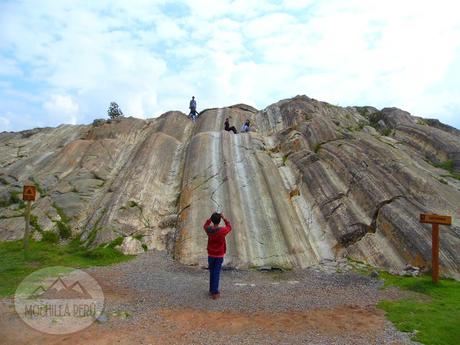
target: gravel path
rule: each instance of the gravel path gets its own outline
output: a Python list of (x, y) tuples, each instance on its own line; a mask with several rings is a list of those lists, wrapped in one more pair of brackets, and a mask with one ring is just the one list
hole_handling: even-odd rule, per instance
[(351, 273), (327, 273), (314, 269), (283, 272), (269, 272), (225, 270), (221, 276), (221, 299), (212, 301), (208, 295), (208, 272), (205, 268), (181, 266), (162, 252), (148, 252), (129, 262), (117, 265), (86, 270), (97, 279), (103, 288), (106, 298), (104, 317), (85, 330), (72, 335), (62, 336), (43, 335), (30, 329), (13, 317), (0, 321), (0, 330), (7, 329), (8, 344), (42, 344), (59, 344), (63, 341), (74, 344), (354, 344), (414, 344), (407, 335), (397, 331), (391, 323), (386, 320), (382, 311), (376, 308), (376, 303), (383, 298), (388, 299), (400, 297), (407, 293), (394, 289), (381, 290), (382, 281)]

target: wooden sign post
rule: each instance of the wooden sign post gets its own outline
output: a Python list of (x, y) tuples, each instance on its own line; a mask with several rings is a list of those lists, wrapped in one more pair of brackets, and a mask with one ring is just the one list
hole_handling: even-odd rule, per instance
[(25, 213), (26, 223), (25, 231), (23, 241), (24, 251), (24, 255), (27, 256), (28, 247), (29, 231), (30, 218), (31, 206), (31, 202), (36, 200), (36, 187), (32, 185), (25, 185), (23, 188), (23, 200), (27, 202), (26, 209)]
[(420, 214), (420, 222), (423, 223), (432, 224), (432, 279), (433, 283), (438, 283), (439, 279), (439, 224), (446, 225), (451, 225), (452, 221), (452, 216), (446, 216), (431, 214)]

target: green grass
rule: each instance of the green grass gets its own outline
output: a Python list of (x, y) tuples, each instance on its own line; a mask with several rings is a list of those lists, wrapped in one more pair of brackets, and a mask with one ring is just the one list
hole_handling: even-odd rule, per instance
[(56, 233), (52, 231), (44, 231), (42, 234), (42, 241), (44, 242), (57, 244), (59, 241), (59, 235)]
[(441, 168), (450, 172), (451, 173), (453, 173), (453, 167), (454, 163), (453, 160), (447, 160), (447, 161), (435, 164), (433, 165), (436, 167)]
[(17, 190), (14, 190), (10, 192), (10, 195), (9, 200), (8, 200), (1, 202), (0, 203), (0, 207), (7, 207), (15, 204), (19, 204), (19, 207), (17, 208), (21, 209), (25, 208), (25, 204), (21, 198), (18, 196), (22, 193), (21, 192)]
[(66, 223), (61, 221), (57, 221), (56, 224), (58, 228), (60, 238), (65, 239), (66, 239), (70, 238), (72, 234), (70, 226)]
[(352, 126), (346, 127), (346, 129), (352, 132), (361, 131), (366, 125), (366, 123), (361, 121), (355, 126)]
[(285, 166), (288, 159), (288, 155), (284, 155), (282, 161), (282, 166)]
[(390, 136), (392, 133), (392, 129), (390, 128), (386, 128), (382, 130), (381, 133), (384, 136)]
[(460, 335), (460, 282), (448, 279), (443, 279), (435, 286), (431, 281), (431, 276), (411, 277), (406, 277), (394, 276), (387, 273), (381, 273), (381, 277), (385, 280), (385, 286), (396, 286), (402, 289), (413, 291), (426, 295), (430, 297), (427, 301), (415, 298), (395, 301), (379, 301), (378, 307), (386, 311), (388, 319), (392, 321), (399, 330), (414, 333), (413, 340), (421, 342), (428, 345), (453, 345), (459, 343)]
[(60, 218), (60, 220), (54, 220), (57, 226), (59, 234), (60, 239), (66, 239), (70, 238), (72, 234), (72, 230), (70, 224), (69, 224), (71, 220), (69, 216), (65, 214), (64, 210), (55, 203), (53, 203), (53, 206), (58, 214)]
[(447, 161), (439, 163), (433, 164), (435, 167), (444, 169), (450, 173), (449, 175), (442, 175), (442, 177), (451, 177), (455, 179), (460, 180), (460, 174), (455, 172), (454, 169), (454, 164), (453, 160), (447, 160)]
[(36, 230), (40, 232), (43, 232), (43, 230), (38, 221), (38, 217), (36, 215), (30, 214), (30, 225)]
[(53, 207), (57, 210), (56, 211), (60, 217), (62, 222), (66, 223), (66, 224), (70, 222), (71, 218), (67, 216), (61, 207), (60, 207), (55, 203), (53, 203)]
[(122, 262), (132, 258), (135, 256), (126, 256), (109, 246), (102, 246), (92, 249), (83, 248), (77, 239), (66, 245), (60, 245), (42, 241), (38, 242), (31, 240), (29, 244), (29, 249), (28, 258), (25, 259), (22, 247), (22, 241), (0, 242), (0, 296), (8, 296), (14, 294), (16, 288), (21, 281), (28, 275), (34, 271), (43, 268), (53, 266), (67, 266), (75, 268), (83, 268), (93, 266), (102, 266)]
[(429, 124), (423, 119), (417, 119), (416, 123), (420, 125), (426, 126)]
[(114, 247), (121, 245), (123, 242), (124, 237), (122, 236), (120, 236), (118, 237), (109, 244), (108, 247), (112, 248), (116, 248)]
[(39, 182), (33, 178), (31, 178), (31, 180), (34, 184), (37, 190), (40, 195), (40, 197), (43, 197), (47, 195), (47, 194)]

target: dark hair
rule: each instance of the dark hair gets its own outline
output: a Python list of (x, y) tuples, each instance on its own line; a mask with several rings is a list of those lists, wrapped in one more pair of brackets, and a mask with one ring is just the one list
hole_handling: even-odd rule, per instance
[(214, 225), (218, 225), (220, 223), (221, 219), (221, 214), (217, 213), (213, 213), (210, 218), (212, 222)]

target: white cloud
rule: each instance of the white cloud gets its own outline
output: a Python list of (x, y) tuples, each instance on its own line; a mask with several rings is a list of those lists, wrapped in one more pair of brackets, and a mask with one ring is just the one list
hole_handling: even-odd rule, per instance
[(3, 59), (0, 55), (0, 75), (7, 76), (18, 76), (22, 75), (22, 72), (16, 61), (12, 59), (4, 58)]
[(269, 37), (273, 35), (277, 35), (280, 31), (281, 28), (284, 32), (286, 30), (286, 26), (290, 26), (293, 22), (297, 22), (294, 16), (283, 13), (271, 13), (254, 19), (248, 22), (248, 24), (245, 28), (245, 31), (248, 37), (253, 38), (265, 37)]
[(56, 120), (61, 121), (58, 123), (65, 123), (76, 124), (79, 111), (79, 105), (68, 95), (55, 94), (51, 95), (49, 99), (43, 103), (43, 108), (46, 113), (56, 118)]
[[(182, 15), (174, 16), (164, 14), (163, 7), (175, 4), (167, 1), (135, 1), (59, 2), (48, 0), (37, 6), (30, 3), (0, 3), (0, 74), (6, 75), (8, 86), (2, 87), (0, 106), (11, 114), (32, 113), (46, 125), (61, 121), (89, 122), (96, 117), (105, 117), (107, 106), (112, 101), (117, 101), (127, 116), (151, 117), (172, 109), (187, 111), (189, 97), (193, 94), (197, 97), (199, 109), (241, 102), (247, 102), (260, 108), (287, 97), (302, 94), (341, 105), (367, 104), (379, 107), (397, 106), (423, 116), (436, 116), (460, 127), (457, 115), (460, 108), (460, 26), (457, 18), (458, 6), (454, 1), (401, 1), (371, 2), (362, 0), (340, 1), (299, 0), (271, 1), (253, 0), (181, 1)], [(1, 115), (11, 122), (12, 129), (25, 125), (9, 115)], [(37, 102), (46, 113), (37, 113)]]
[(43, 122), (30, 114), (26, 113), (13, 113), (9, 111), (1, 114), (0, 117), (0, 132), (5, 131), (15, 131), (19, 130), (35, 128), (36, 127), (43, 126)]
[(292, 9), (297, 10), (305, 8), (309, 6), (315, 2), (311, 0), (283, 0), (282, 3), (282, 7), (288, 9)]
[(183, 38), (186, 34), (186, 32), (182, 29), (175, 23), (167, 18), (164, 18), (164, 19), (158, 22), (156, 31), (158, 36), (165, 40), (177, 40)]
[(10, 125), (11, 122), (9, 118), (3, 117), (0, 116), (0, 132), (5, 131), (9, 129)]

